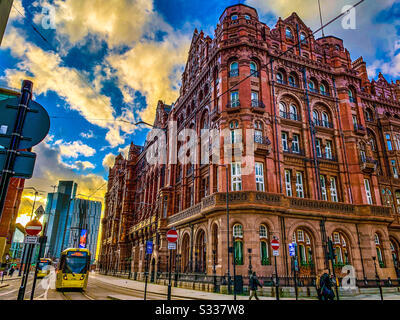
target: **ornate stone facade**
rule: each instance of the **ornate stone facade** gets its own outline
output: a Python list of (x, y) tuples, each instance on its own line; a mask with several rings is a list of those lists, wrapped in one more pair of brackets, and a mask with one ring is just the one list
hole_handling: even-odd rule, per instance
[[(378, 274), (384, 278), (399, 278), (400, 208), (400, 81), (389, 84), (381, 74), (378, 81), (369, 81), (365, 62), (360, 58), (353, 62), (341, 39), (331, 36), (315, 39), (311, 31), (295, 13), (272, 28), (259, 21), (256, 10), (245, 5), (227, 7), (221, 16), (213, 39), (195, 30), (178, 100), (171, 107), (159, 102), (154, 126), (172, 132), (168, 121), (178, 121), (177, 133), (186, 128), (194, 128), (200, 137), (201, 128), (241, 130), (244, 136), (248, 129), (255, 129), (255, 171), (248, 175), (241, 175), (229, 165), (229, 222), (230, 244), (234, 243), (236, 274), (247, 275), (250, 255), (253, 269), (260, 275), (268, 276), (274, 273), (270, 241), (274, 236), (280, 239), (281, 247), (277, 262), (279, 275), (291, 277), (292, 271), (288, 243), (297, 242), (299, 271), (301, 275), (314, 275), (329, 267), (326, 260), (327, 240), (331, 237), (336, 253), (335, 272), (340, 274), (342, 265), (353, 264), (358, 279), (375, 278), (373, 257), (377, 257)], [(149, 262), (151, 274), (164, 269), (168, 254), (165, 232), (174, 226), (179, 234), (177, 252), (180, 256), (177, 262), (181, 271), (188, 273), (209, 274), (225, 275), (227, 271), (226, 171), (222, 165), (148, 165), (145, 154), (151, 143), (142, 148), (133, 146), (126, 161), (120, 155), (110, 173), (103, 230), (100, 266), (104, 269), (131, 267), (131, 271), (140, 276), (144, 270), (146, 240), (153, 240), (154, 250)]]

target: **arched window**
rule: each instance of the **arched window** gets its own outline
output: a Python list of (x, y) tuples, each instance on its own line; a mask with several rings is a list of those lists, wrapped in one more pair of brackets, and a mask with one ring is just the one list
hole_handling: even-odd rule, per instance
[(286, 38), (291, 39), (295, 38), (293, 36), (293, 34), (290, 28), (286, 28)]
[(188, 234), (185, 234), (182, 241), (181, 250), (181, 270), (186, 273), (187, 272), (189, 272), (190, 266), (190, 259), (189, 255), (190, 251), (190, 239)]
[(238, 15), (232, 15), (231, 18), (232, 21), (234, 21), (238, 19)]
[(340, 232), (334, 232), (331, 238), (335, 252), (336, 255), (335, 260), (335, 266), (340, 267), (344, 266), (349, 264), (349, 255), (348, 248), (349, 250), (348, 242), (345, 236)]
[(397, 275), (400, 273), (400, 266), (399, 251), (399, 247), (397, 241), (393, 239), (390, 239), (390, 245), (393, 262)]
[(277, 80), (278, 83), (283, 84), (284, 82), (284, 77), (282, 73), (283, 72), (277, 72), (276, 76)]
[(294, 76), (292, 75), (290, 75), (288, 79), (289, 85), (293, 87), (297, 87), (296, 80)]
[(310, 80), (309, 83), (309, 90), (312, 92), (316, 92), (316, 86), (314, 81), (312, 80)]
[(400, 190), (397, 190), (395, 194), (397, 207), (397, 211), (400, 215)]
[(204, 273), (206, 272), (206, 243), (206, 239), (204, 230), (200, 230), (200, 231), (197, 237), (196, 247), (195, 256), (195, 272)]
[(239, 76), (239, 66), (238, 62), (234, 61), (236, 62), (232, 62), (230, 66), (230, 77), (235, 77)]
[(383, 253), (383, 249), (380, 237), (377, 233), (375, 233), (374, 238), (376, 249), (376, 257), (380, 267), (382, 268), (385, 266), (384, 262)]
[(325, 112), (322, 112), (322, 125), (325, 127), (329, 127), (327, 128), (331, 127), (330, 124), (329, 120), (329, 116), (328, 116), (327, 112), (323, 111)]
[(255, 142), (258, 143), (262, 143), (263, 141), (263, 126), (261, 121), (255, 121), (254, 128), (255, 126)]
[(297, 121), (299, 120), (299, 116), (297, 108), (294, 104), (291, 104), (290, 107), (290, 119), (293, 120)]
[(351, 103), (355, 103), (356, 101), (353, 90), (351, 89), (348, 90), (349, 100)]
[(287, 115), (286, 109), (286, 105), (282, 102), (280, 102), (279, 105), (280, 117), (285, 118), (286, 118), (286, 113)]
[(308, 41), (305, 33), (303, 31), (300, 35), (301, 42), (304, 44), (307, 44)]
[(243, 229), (241, 224), (235, 224), (233, 228), (234, 246), (234, 252), (235, 264), (238, 265), (243, 265), (244, 261), (243, 252)]
[(370, 109), (366, 109), (365, 113), (365, 117), (367, 121), (371, 122), (375, 121), (373, 119), (373, 114), (371, 110)]
[(314, 266), (313, 250), (312, 248), (311, 237), (309, 233), (302, 229), (297, 229), (294, 233), (292, 238), (293, 240), (297, 245), (298, 254), (299, 262), (302, 267), (311, 268)]
[(325, 85), (324, 84), (320, 84), (320, 93), (323, 95), (327, 95), (327, 90)]
[(218, 228), (217, 224), (214, 224), (212, 230), (212, 245), (213, 255), (213, 259), (215, 262), (215, 264), (218, 264)]
[(241, 224), (235, 224), (233, 227), (233, 237), (236, 238), (243, 238), (243, 228)]
[(252, 76), (254, 77), (258, 77), (259, 75), (257, 65), (256, 63), (252, 61), (251, 63), (250, 61), (250, 71)]
[(320, 125), (319, 122), (319, 115), (318, 111), (314, 110), (313, 113), (313, 117), (314, 125), (318, 126)]
[(259, 228), (260, 246), (260, 253), (261, 265), (270, 265), (271, 263), (269, 258), (270, 256), (269, 252), (268, 235), (267, 227), (266, 226), (262, 224)]
[(231, 136), (231, 142), (233, 143), (237, 143), (239, 138), (238, 137), (237, 131), (236, 131), (239, 127), (238, 121), (236, 120), (230, 122)]

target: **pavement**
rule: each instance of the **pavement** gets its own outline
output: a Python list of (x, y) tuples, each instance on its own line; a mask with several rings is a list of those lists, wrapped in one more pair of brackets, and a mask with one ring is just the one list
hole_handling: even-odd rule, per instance
[[(175, 287), (172, 287), (171, 292), (173, 300), (179, 299), (180, 300), (233, 300), (233, 295), (222, 294)], [(93, 272), (90, 276), (98, 281), (114, 286), (136, 291), (143, 292), (145, 284), (142, 282), (129, 279), (112, 276), (108, 276)], [(166, 299), (168, 287), (163, 285), (148, 283), (147, 288), (147, 295), (151, 294), (159, 297), (160, 301)], [(371, 293), (369, 294), (361, 294), (353, 296), (340, 296), (340, 300), (381, 300), (379, 293)], [(134, 297), (129, 294), (111, 293), (107, 295), (107, 299), (118, 300), (141, 300), (144, 299), (137, 296)], [(384, 300), (400, 300), (400, 293), (391, 292), (391, 293), (384, 293)], [(250, 296), (246, 295), (237, 295), (237, 300), (248, 300)], [(275, 297), (258, 296), (260, 300), (276, 300)], [(299, 297), (299, 300), (317, 300), (317, 297)], [(294, 300), (294, 297), (281, 297), (280, 300)]]

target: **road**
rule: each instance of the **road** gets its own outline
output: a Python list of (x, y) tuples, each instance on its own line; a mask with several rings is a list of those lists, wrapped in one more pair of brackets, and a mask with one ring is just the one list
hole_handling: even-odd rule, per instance
[[(97, 280), (95, 277), (89, 277), (87, 289), (83, 292), (77, 291), (69, 291), (59, 292), (49, 287), (49, 282), (45, 279), (38, 279), (37, 282), (35, 292), (35, 300), (113, 300), (117, 298), (124, 300), (143, 300), (144, 292), (140, 290), (124, 288)], [(0, 300), (16, 300), (20, 286), (21, 280), (19, 279), (14, 279), (3, 283), (10, 284), (6, 287), (0, 288)], [(166, 295), (162, 294), (147, 293), (147, 300), (166, 300)], [(30, 299), (33, 277), (32, 273), (28, 280), (27, 288), (25, 294), (25, 299)], [(179, 297), (171, 297), (175, 300), (189, 300)]]

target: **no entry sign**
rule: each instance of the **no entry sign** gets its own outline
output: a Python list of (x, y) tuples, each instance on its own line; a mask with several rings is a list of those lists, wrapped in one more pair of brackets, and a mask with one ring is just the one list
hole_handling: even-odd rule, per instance
[(172, 242), (173, 243), (177, 242), (178, 238), (178, 234), (175, 229), (170, 229), (167, 233), (166, 235), (168, 242)]
[(274, 239), (271, 241), (271, 245), (272, 249), (276, 251), (279, 250), (280, 244), (279, 245), (279, 241), (278, 239)]
[(33, 220), (29, 222), (28, 222), (25, 228), (27, 234), (31, 236), (35, 236), (39, 234), (42, 230), (42, 224), (37, 220)]

